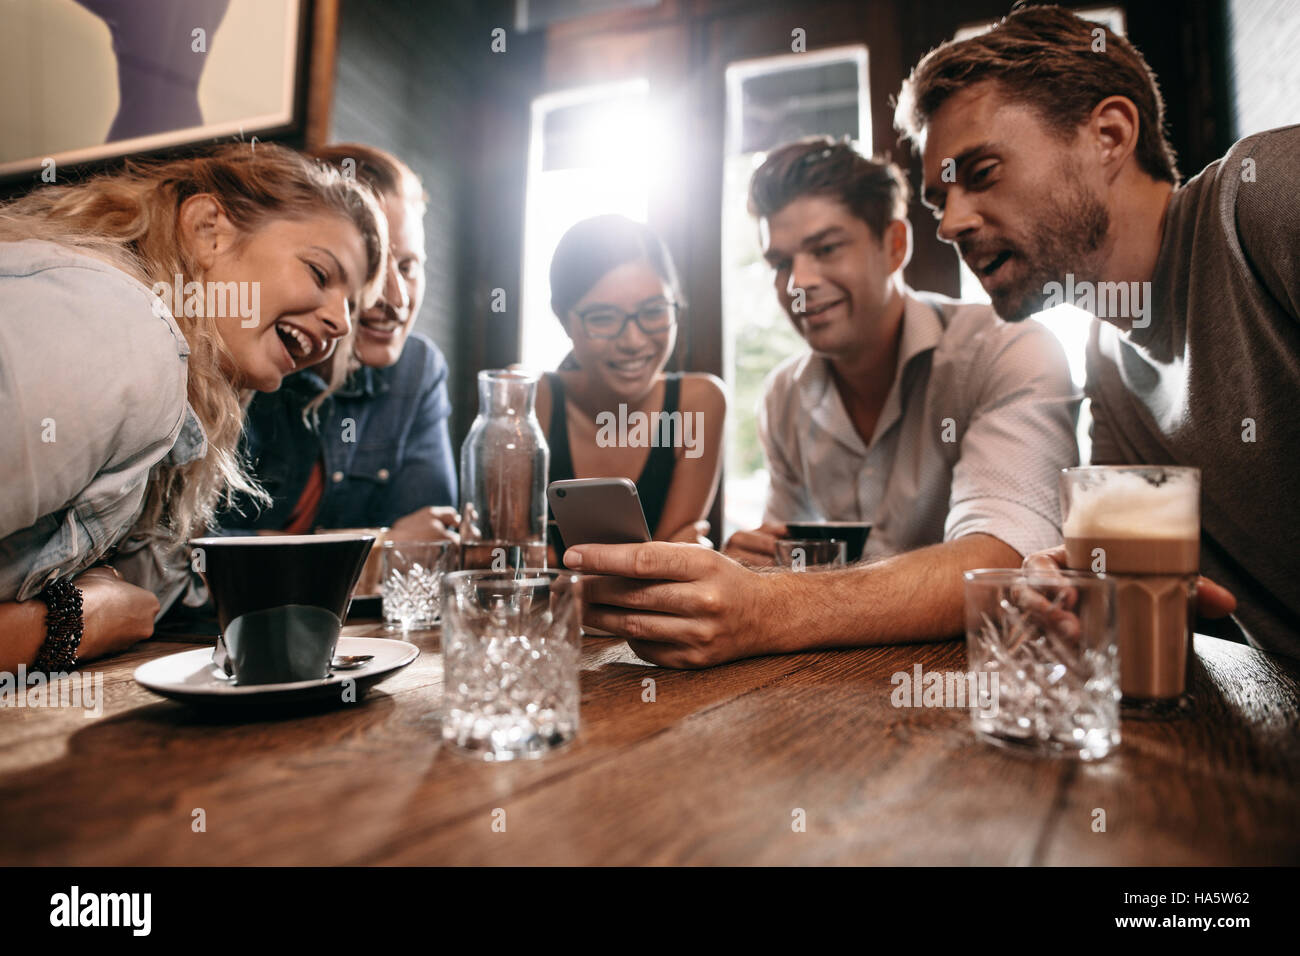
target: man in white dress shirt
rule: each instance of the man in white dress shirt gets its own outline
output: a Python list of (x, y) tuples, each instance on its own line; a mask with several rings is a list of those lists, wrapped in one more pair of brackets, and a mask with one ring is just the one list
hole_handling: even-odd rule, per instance
[[(980, 533), (1024, 556), (1059, 538), (1058, 470), (1077, 463), (1073, 424), (1078, 402), (1064, 355), (1053, 335), (1039, 323), (1005, 324), (988, 306), (910, 290), (901, 277), (910, 252), (906, 182), (896, 167), (860, 156), (850, 145), (821, 138), (787, 144), (770, 155), (751, 181), (750, 210), (758, 218), (764, 255), (773, 268), (777, 297), (810, 349), (783, 362), (767, 377), (759, 423), (771, 481), (764, 526), (732, 537), (726, 553), (750, 564), (770, 564), (774, 542), (789, 521), (871, 521), (864, 559), (873, 560)], [(987, 556), (1018, 563), (990, 540)]]
[[(1078, 463), (1074, 431), (1079, 399), (1062, 349), (1048, 329), (1037, 323), (1006, 324), (989, 307), (911, 291), (901, 279), (911, 248), (907, 183), (895, 166), (866, 159), (847, 144), (820, 139), (792, 143), (773, 152), (753, 177), (749, 198), (780, 302), (811, 350), (782, 363), (768, 380), (760, 426), (772, 478), (765, 527), (733, 536), (724, 555), (689, 545), (580, 545), (564, 553), (565, 565), (602, 575), (586, 583), (587, 623), (625, 637), (639, 656), (666, 666), (699, 667), (766, 653), (946, 638), (960, 632), (963, 619), (963, 571), (980, 567), (1019, 567), (1024, 555), (1059, 543), (1058, 471)], [(864, 561), (849, 568), (809, 574), (758, 572), (740, 564), (769, 563), (781, 523), (802, 519), (873, 521)]]

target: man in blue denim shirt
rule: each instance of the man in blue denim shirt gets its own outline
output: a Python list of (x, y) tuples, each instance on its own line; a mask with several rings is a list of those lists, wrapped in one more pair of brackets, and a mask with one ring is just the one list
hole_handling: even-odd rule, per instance
[(287, 377), (280, 391), (258, 395), (249, 407), (245, 429), (246, 448), (253, 470), (275, 503), (259, 513), (255, 504), (239, 502), (243, 516), (231, 510), (223, 515), (222, 532), (286, 529), (316, 467), (323, 459), (323, 491), (308, 530), (389, 526), (425, 506), (456, 504), (456, 465), (448, 430), (447, 364), (440, 350), (427, 338), (417, 333), (409, 335), (398, 363), (385, 368), (360, 367), (319, 409), (317, 431), (304, 422), (304, 409), (326, 389), (326, 382), (312, 369)]

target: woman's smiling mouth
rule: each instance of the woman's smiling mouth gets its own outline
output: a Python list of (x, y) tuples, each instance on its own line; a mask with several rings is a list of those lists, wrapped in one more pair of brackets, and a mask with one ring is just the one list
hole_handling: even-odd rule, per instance
[(313, 364), (325, 356), (328, 349), (327, 344), (301, 327), (285, 320), (275, 323), (274, 329), (278, 340), (289, 360), (290, 367)]
[(646, 355), (631, 359), (607, 361), (608, 366), (621, 375), (628, 377), (638, 376), (653, 364), (654, 355)]

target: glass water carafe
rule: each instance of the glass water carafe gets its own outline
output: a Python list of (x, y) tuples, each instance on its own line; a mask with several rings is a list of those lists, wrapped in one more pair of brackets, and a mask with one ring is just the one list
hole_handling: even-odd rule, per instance
[(520, 371), (488, 370), (478, 372), (479, 411), (462, 446), (460, 469), (461, 501), (461, 567), (501, 570), (523, 567), (546, 568), (547, 482), (550, 452), (534, 410), (538, 375)]

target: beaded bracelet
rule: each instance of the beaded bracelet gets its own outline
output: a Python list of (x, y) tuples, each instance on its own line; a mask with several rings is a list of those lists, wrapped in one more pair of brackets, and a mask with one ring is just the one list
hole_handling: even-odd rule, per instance
[(46, 638), (37, 656), (33, 669), (46, 672), (69, 671), (77, 667), (77, 653), (83, 634), (82, 590), (65, 579), (56, 581), (39, 594), (47, 606), (46, 623)]

